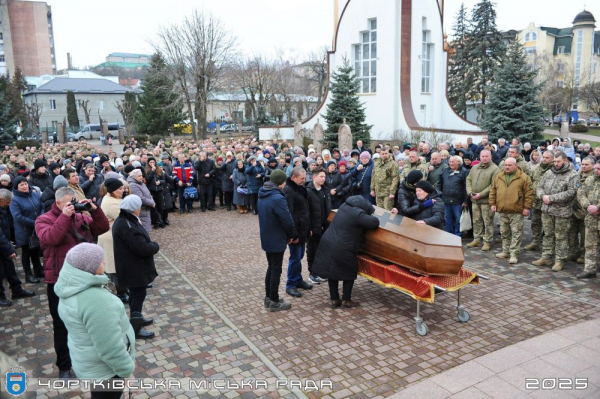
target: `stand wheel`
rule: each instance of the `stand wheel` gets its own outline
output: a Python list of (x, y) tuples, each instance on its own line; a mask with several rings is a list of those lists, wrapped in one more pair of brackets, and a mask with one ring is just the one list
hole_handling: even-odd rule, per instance
[(428, 333), (428, 329), (426, 325), (426, 324), (421, 322), (416, 324), (416, 331), (418, 335), (424, 336)]
[(464, 323), (470, 320), (470, 313), (466, 310), (461, 308), (461, 309), (458, 310), (457, 317), (459, 321)]

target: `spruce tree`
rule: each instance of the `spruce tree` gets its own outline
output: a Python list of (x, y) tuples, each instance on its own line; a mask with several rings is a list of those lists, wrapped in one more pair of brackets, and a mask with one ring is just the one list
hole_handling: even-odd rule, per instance
[(466, 7), (463, 2), (457, 14), (453, 29), (454, 33), (451, 42), (451, 54), (449, 58), (448, 75), (448, 82), (447, 87), (449, 100), (455, 111), (465, 119), (467, 116), (467, 106), (471, 99), (472, 94), (471, 91), (472, 83), (470, 80), (472, 76), (469, 72), (471, 62), (467, 46), (468, 42), (469, 31), (471, 28), (471, 24)]
[[(18, 122), (15, 118), (11, 116), (11, 101), (5, 102), (5, 90), (0, 90), (0, 145), (12, 145), (15, 140), (17, 135), (16, 128), (16, 123)], [(0, 82), (0, 85), (4, 85), (6, 82)]]
[(74, 128), (79, 127), (79, 121), (77, 112), (75, 96), (73, 92), (69, 90), (67, 93), (67, 119), (69, 126)]
[(168, 77), (166, 70), (166, 65), (164, 60), (160, 53), (157, 53), (152, 56), (149, 69), (144, 76), (142, 87), (143, 92), (138, 99), (139, 106), (135, 118), (135, 125), (138, 132), (143, 134), (158, 135), (164, 135), (173, 129), (173, 125), (179, 123), (184, 119), (183, 114), (183, 103), (173, 91), (173, 83)]
[(366, 116), (364, 107), (357, 95), (360, 88), (360, 83), (355, 76), (354, 69), (345, 57), (343, 63), (333, 74), (329, 89), (331, 93), (332, 99), (328, 105), (324, 117), (327, 124), (327, 128), (324, 132), (324, 136), (323, 143), (326, 148), (332, 149), (338, 147), (338, 130), (344, 119), (351, 129), (353, 143), (361, 139), (365, 147), (369, 147), (371, 139), (370, 136), (370, 130), (372, 126), (365, 123)]
[(484, 118), (480, 127), (488, 131), (489, 140), (494, 142), (501, 137), (509, 139), (516, 137), (522, 142), (538, 142), (542, 137), (541, 133), (543, 129), (540, 121), (545, 112), (538, 99), (539, 87), (535, 81), (537, 72), (531, 70), (526, 61), (522, 45), (517, 42), (510, 46), (501, 66), (497, 67), (494, 78), (495, 84), (489, 89), (489, 100), (485, 107)]
[(488, 96), (487, 90), (493, 84), (494, 78), (494, 72), (506, 50), (502, 37), (496, 26), (496, 17), (495, 4), (488, 0), (483, 0), (474, 6), (472, 13), (472, 25), (467, 43), (468, 55), (471, 65), (468, 75), (468, 80), (473, 88), (473, 93), (471, 97), (471, 101), (480, 101), (482, 105), (479, 110), (480, 117), (483, 117)]

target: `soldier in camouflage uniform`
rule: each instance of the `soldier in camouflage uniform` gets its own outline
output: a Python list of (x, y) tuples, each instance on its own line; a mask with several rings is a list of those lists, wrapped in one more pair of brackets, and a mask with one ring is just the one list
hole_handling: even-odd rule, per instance
[(371, 195), (376, 198), (376, 205), (390, 211), (393, 206), (396, 192), (398, 188), (399, 180), (399, 171), (395, 161), (390, 155), (388, 149), (383, 149), (380, 154), (381, 156), (380, 162), (376, 163), (372, 172), (371, 189)]
[(567, 233), (569, 226), (569, 220), (572, 215), (572, 203), (580, 185), (578, 176), (564, 152), (556, 151), (554, 155), (554, 166), (541, 177), (536, 189), (536, 196), (542, 200), (542, 221), (544, 234), (543, 243), (542, 257), (532, 263), (537, 266), (552, 264), (552, 254), (555, 250), (555, 261), (552, 268), (553, 271), (561, 271), (564, 267), (564, 263), (568, 255)]
[[(520, 153), (519, 146), (511, 146), (507, 152), (507, 158), (510, 157), (516, 159), (517, 165), (523, 172), (529, 176), (531, 176), (531, 168), (529, 164)], [(504, 163), (506, 159), (501, 161), (499, 165), (500, 170), (503, 170)]]
[[(570, 220), (570, 224), (568, 232), (568, 238), (569, 254), (566, 260), (575, 261), (580, 264), (584, 263), (585, 248), (584, 244), (585, 240), (585, 225), (584, 221), (587, 213), (585, 209), (580, 204), (577, 197), (573, 200), (573, 216)], [(586, 179), (593, 175), (593, 171), (595, 160), (593, 157), (587, 157), (581, 161), (581, 166), (579, 172), (578, 171), (580, 185), (583, 185)]]
[(584, 271), (576, 276), (580, 279), (589, 278), (595, 278), (597, 275), (598, 249), (598, 244), (600, 240), (600, 211), (599, 207), (600, 203), (600, 160), (594, 166), (593, 175), (587, 178), (584, 183), (578, 191), (577, 198), (579, 203), (586, 213), (585, 220), (585, 262)]
[(501, 171), (492, 161), (490, 152), (486, 150), (482, 150), (480, 154), (480, 159), (481, 163), (473, 166), (467, 178), (466, 185), (467, 194), (471, 199), (472, 203), (473, 221), (473, 230), (474, 240), (466, 246), (471, 248), (483, 245), (482, 251), (489, 251), (491, 247), (491, 243), (493, 239), (493, 232), (494, 228), (493, 224), (494, 214), (490, 209), (489, 202), (489, 194), (494, 178)]
[(423, 180), (427, 180), (428, 172), (428, 168), (426, 164), (420, 159), (416, 151), (409, 151), (409, 162), (405, 162), (404, 168), (400, 176), (399, 181), (401, 182), (405, 180), (407, 176), (411, 171), (416, 169), (421, 171), (423, 175)]
[[(530, 244), (524, 247), (525, 250), (537, 250), (541, 247), (542, 231), (542, 201), (535, 196), (532, 215), (531, 218), (531, 234), (532, 240)], [(532, 171), (532, 183), (534, 192), (536, 191), (539, 181), (545, 172), (547, 172), (553, 165), (554, 156), (552, 151), (545, 151), (543, 154), (541, 163)]]

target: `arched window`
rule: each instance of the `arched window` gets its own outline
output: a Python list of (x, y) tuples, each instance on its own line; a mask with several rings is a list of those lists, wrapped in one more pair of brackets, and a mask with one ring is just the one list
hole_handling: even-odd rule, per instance
[(525, 42), (528, 42), (537, 41), (537, 33), (533, 32), (528, 32), (525, 36)]

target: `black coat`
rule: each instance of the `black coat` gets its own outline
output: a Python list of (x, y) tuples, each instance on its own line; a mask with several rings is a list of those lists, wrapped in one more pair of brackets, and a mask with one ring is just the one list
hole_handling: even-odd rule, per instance
[(163, 192), (164, 205), (163, 205), (165, 210), (168, 210), (173, 208), (173, 203), (172, 192), (174, 185), (174, 180), (171, 175), (166, 173), (166, 170), (164, 174), (165, 182), (165, 186)]
[(334, 173), (326, 172), (326, 176), (324, 186), (327, 190), (329, 193), (331, 189), (332, 189), (336, 188), (342, 184), (343, 177), (336, 171), (332, 172)]
[(115, 266), (119, 283), (122, 287), (144, 287), (153, 282), (158, 275), (156, 270), (153, 256), (159, 251), (159, 245), (151, 240), (149, 235), (135, 215), (122, 211), (115, 221), (112, 228), (115, 262)]
[(439, 181), (439, 189), (442, 193), (443, 199), (446, 204), (459, 205), (467, 202), (466, 183), (466, 179), (468, 175), (468, 171), (461, 167), (459, 167), (458, 172), (453, 174), (454, 171), (449, 167), (443, 171)]
[(100, 197), (99, 193), (101, 185), (104, 181), (104, 178), (102, 174), (96, 174), (93, 181), (90, 181), (88, 177), (84, 173), (79, 175), (80, 182), (79, 184), (85, 195), (87, 199), (91, 199), (95, 198), (98, 200)]
[[(206, 161), (198, 161), (195, 166), (197, 181), (198, 184), (211, 184), (214, 182), (214, 178), (216, 170), (214, 162), (209, 159), (204, 160)], [(209, 173), (209, 177), (204, 176)]]
[(324, 187), (317, 191), (313, 184), (315, 183), (311, 182), (307, 184), (307, 192), (309, 205), (310, 221), (310, 230), (313, 236), (321, 236), (328, 226), (327, 220), (332, 208), (331, 201), (331, 197)]
[(277, 253), (284, 252), (287, 246), (287, 240), (293, 238), (294, 230), (294, 223), (289, 211), (285, 195), (278, 186), (271, 182), (268, 182), (259, 190), (257, 206), (259, 221), (261, 245), (262, 249), (268, 253)]
[(7, 206), (3, 208), (0, 208), (0, 256), (3, 258), (7, 258), (16, 252), (14, 248), (10, 242), (12, 234), (12, 220), (10, 212)]
[[(417, 221), (424, 221), (427, 225), (438, 228), (444, 230), (445, 219), (444, 216), (444, 203), (441, 197), (441, 193), (435, 191), (428, 195), (424, 201), (417, 200), (415, 201), (419, 210), (417, 214), (410, 217)], [(423, 203), (429, 199), (435, 199), (436, 201), (432, 207), (424, 208)]]
[(46, 190), (44, 190), (41, 196), (40, 200), (41, 200), (44, 211), (45, 212), (49, 212), (52, 207), (52, 206), (55, 202), (55, 191), (57, 190), (54, 190), (53, 186), (49, 186)]
[(360, 195), (355, 195), (348, 198), (344, 204), (338, 210), (331, 224), (322, 237), (318, 247), (313, 267), (313, 274), (322, 277), (334, 280), (356, 280), (358, 271), (357, 256), (359, 250), (363, 243), (364, 230), (373, 230), (379, 227), (379, 219), (372, 215), (374, 208), (372, 204)]
[(297, 185), (291, 178), (288, 178), (286, 185), (283, 190), (287, 201), (289, 210), (292, 216), (294, 223), (294, 239), (298, 238), (300, 243), (304, 243), (308, 237), (310, 226), (310, 221), (308, 201), (307, 192), (305, 187)]
[(29, 183), (33, 186), (40, 188), (41, 192), (43, 192), (48, 188), (52, 188), (53, 182), (53, 178), (47, 173), (41, 174), (41, 175), (36, 172), (32, 172), (30, 176), (30, 178)]
[(220, 169), (220, 167), (217, 167), (215, 171), (214, 186), (215, 194), (217, 189), (222, 191), (222, 183), (224, 174), (223, 170)]
[(419, 207), (416, 203), (416, 191), (415, 187), (411, 186), (404, 180), (400, 185), (397, 194), (397, 202), (395, 206), (399, 214), (403, 216), (407, 216), (411, 218), (419, 212)]
[[(151, 171), (147, 174), (146, 181), (146, 185), (150, 192), (154, 193), (163, 192), (166, 186), (166, 181), (165, 177), (166, 175), (164, 171), (161, 175), (157, 174), (155, 171), (149, 170)], [(160, 184), (157, 185), (157, 181), (160, 181)]]
[(236, 169), (237, 161), (233, 160), (229, 163), (225, 162), (219, 168), (224, 172), (222, 176), (221, 190), (225, 192), (233, 192), (234, 188), (233, 178), (229, 178), (233, 175), (234, 170)]

